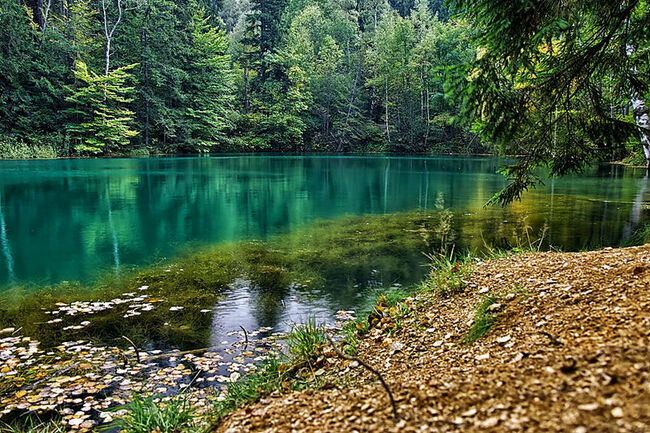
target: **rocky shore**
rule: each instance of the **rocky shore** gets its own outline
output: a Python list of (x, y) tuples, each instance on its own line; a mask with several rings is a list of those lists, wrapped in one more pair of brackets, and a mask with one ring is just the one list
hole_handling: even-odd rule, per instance
[[(500, 431), (637, 432), (650, 431), (650, 246), (576, 253), (526, 253), (482, 261), (474, 259), (469, 274), (463, 277), (463, 289), (453, 294), (429, 289), (415, 292), (395, 306), (403, 312), (397, 328), (394, 317), (380, 317), (385, 308), (378, 308), (369, 330), (360, 339), (355, 356), (378, 370), (395, 396), (398, 418), (394, 418), (388, 396), (375, 377), (353, 360), (344, 360), (329, 351), (322, 363), (321, 389), (273, 393), (227, 416), (218, 426), (216, 432), (272, 431), (283, 432), (353, 432)], [(468, 338), (478, 327), (480, 332), (473, 338)]]

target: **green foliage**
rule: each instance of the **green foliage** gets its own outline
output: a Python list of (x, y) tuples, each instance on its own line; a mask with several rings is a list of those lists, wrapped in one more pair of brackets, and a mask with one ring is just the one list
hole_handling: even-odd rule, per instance
[(289, 355), (296, 364), (308, 364), (319, 354), (323, 346), (326, 342), (325, 331), (322, 326), (317, 324), (314, 317), (308, 319), (305, 323), (294, 325), (286, 340), (287, 342)]
[[(450, 123), (456, 108), (445, 102), (442, 87), (444, 67), (462, 62), (474, 52), (467, 42), (468, 26), (448, 19), (450, 12), (437, 1), (394, 1), (389, 4), (375, 0), (361, 4), (329, 0), (225, 0), (218, 9), (197, 0), (137, 2), (122, 0), (122, 12), (112, 3), (104, 16), (99, 0), (53, 0), (46, 9), (1, 0), (3, 13), (0, 17), (0, 85), (0, 135), (6, 143), (23, 143), (35, 149), (45, 137), (59, 155), (129, 155), (132, 150), (152, 153), (254, 150), (291, 151), (420, 151), (471, 152), (485, 150), (471, 135)], [(4, 155), (25, 155), (22, 148)]]
[(468, 258), (458, 258), (452, 255), (438, 254), (427, 255), (431, 261), (431, 270), (427, 278), (423, 283), (426, 290), (434, 291), (443, 296), (448, 296), (460, 292), (465, 288), (466, 284), (465, 280), (472, 271), (471, 263)]
[(43, 158), (56, 158), (58, 155), (57, 150), (52, 146), (47, 144), (43, 145), (31, 145), (9, 136), (0, 137), (0, 159), (20, 159)]
[(132, 394), (130, 403), (126, 407), (127, 413), (114, 423), (120, 430), (130, 433), (149, 433), (154, 431), (164, 433), (177, 433), (183, 431), (192, 431), (190, 428), (193, 424), (195, 416), (192, 410), (185, 394), (179, 394), (170, 400), (162, 402), (155, 396), (143, 397), (137, 394)]
[(639, 104), (634, 114), (630, 109), (631, 96), (644, 101), (649, 95), (650, 69), (648, 55), (650, 12), (646, 1), (588, 0), (555, 1), (521, 0), (495, 3), (488, 0), (455, 0), (454, 4), (476, 28), (475, 42), (479, 48), (476, 59), (458, 68), (456, 76), (448, 81), (448, 90), (462, 107), (460, 119), (473, 126), (484, 139), (494, 142), (504, 153), (521, 156), (516, 162), (504, 168), (503, 173), (511, 182), (491, 202), (507, 203), (520, 197), (523, 192), (540, 181), (535, 172), (535, 167), (548, 166), (553, 176), (579, 171), (590, 162), (626, 155), (625, 144), (647, 132), (634, 122), (648, 109)]
[(27, 420), (22, 423), (16, 424), (12, 424), (0, 423), (0, 433), (62, 433), (66, 430), (57, 421), (43, 422), (34, 419), (28, 416)]
[(263, 364), (255, 373), (249, 374), (237, 381), (229, 384), (224, 400), (216, 401), (214, 417), (218, 420), (228, 413), (248, 403), (256, 401), (263, 395), (281, 389), (285, 375), (281, 370), (285, 371), (287, 367), (276, 358), (269, 358)]
[(490, 329), (494, 323), (495, 319), (489, 310), (489, 307), (495, 303), (497, 299), (491, 296), (486, 296), (478, 307), (475, 313), (472, 326), (467, 334), (464, 338), (464, 342), (467, 344), (471, 344), (485, 335)]
[(99, 75), (89, 69), (83, 61), (76, 61), (73, 72), (78, 84), (75, 89), (70, 88), (70, 95), (65, 99), (74, 106), (66, 110), (72, 120), (65, 126), (72, 139), (75, 150), (80, 153), (95, 153), (115, 151), (119, 151), (128, 145), (131, 137), (137, 135), (137, 131), (130, 129), (134, 113), (126, 107), (133, 100), (130, 96), (134, 89), (126, 84), (133, 78), (129, 72), (136, 64), (118, 68), (112, 71), (106, 76)]

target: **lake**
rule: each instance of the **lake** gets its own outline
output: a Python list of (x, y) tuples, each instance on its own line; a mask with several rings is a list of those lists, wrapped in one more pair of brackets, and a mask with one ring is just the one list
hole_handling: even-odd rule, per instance
[[(525, 194), (522, 200), (505, 208), (483, 206), (506, 182), (496, 171), (505, 161), (496, 158), (396, 156), (328, 156), (220, 155), (206, 157), (0, 161), (0, 285), (6, 291), (18, 286), (37, 292), (42, 287), (67, 281), (90, 285), (100, 276), (126, 274), (140, 267), (163, 263), (205, 248), (227, 246), (233, 251), (241, 250), (240, 243), (255, 241), (283, 254), (279, 267), (283, 269), (300, 260), (299, 272), (310, 274), (298, 282), (295, 272), (272, 297), (260, 293), (247, 279), (234, 279), (220, 302), (207, 307), (213, 310), (210, 336), (184, 346), (201, 346), (208, 337), (213, 343), (238, 326), (275, 328), (309, 314), (332, 316), (337, 310), (357, 308), (372, 290), (417, 283), (426, 273), (424, 249), (437, 250), (442, 243), (432, 241), (446, 211), (449, 228), (444, 241), (458, 249), (482, 249), (486, 245), (526, 247), (543, 235), (543, 246), (567, 250), (620, 245), (648, 220), (648, 181), (644, 170), (608, 165), (593, 168), (580, 175), (546, 180), (544, 185)], [(426, 231), (418, 214), (430, 219)], [(409, 214), (409, 227), (398, 219)], [(249, 253), (248, 262), (259, 260)], [(347, 238), (353, 245), (341, 246)]]

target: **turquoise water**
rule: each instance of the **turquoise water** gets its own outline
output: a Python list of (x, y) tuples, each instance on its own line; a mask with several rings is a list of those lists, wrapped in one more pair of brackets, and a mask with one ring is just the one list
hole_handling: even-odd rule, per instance
[(306, 227), (315, 220), (336, 218), (344, 215), (377, 214), (435, 208), (436, 201), (454, 212), (459, 241), (469, 245), (502, 240), (525, 219), (536, 231), (545, 222), (549, 227), (545, 242), (568, 251), (598, 245), (617, 245), (647, 219), (648, 182), (644, 171), (610, 165), (595, 168), (582, 175), (551, 180), (508, 208), (483, 208), (486, 201), (506, 183), (496, 171), (504, 161), (490, 158), (363, 156), (301, 156), (227, 155), (210, 157), (75, 160), (0, 161), (0, 285), (6, 288), (16, 283), (52, 284), (64, 281), (90, 282), (102, 272), (114, 272), (168, 258), (195, 246), (248, 239), (260, 239)]

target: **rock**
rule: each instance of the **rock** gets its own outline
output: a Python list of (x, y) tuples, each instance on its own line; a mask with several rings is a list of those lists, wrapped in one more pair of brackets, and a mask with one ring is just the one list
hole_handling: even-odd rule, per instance
[(491, 305), (490, 305), (487, 310), (490, 312), (494, 312), (499, 310), (502, 306), (500, 303), (495, 303)]
[(578, 409), (584, 411), (594, 411), (598, 409), (599, 408), (599, 404), (596, 402), (592, 402), (594, 403), (583, 404), (578, 406)]
[(476, 415), (477, 411), (478, 410), (474, 407), (471, 408), (461, 414), (464, 417), (470, 417)]
[(475, 359), (479, 361), (486, 360), (490, 358), (490, 354), (488, 353), (484, 353), (486, 354), (477, 355)]
[(611, 410), (611, 415), (616, 418), (620, 418), (624, 415), (623, 411), (620, 407), (616, 407)]
[(478, 426), (482, 428), (491, 428), (496, 426), (499, 422), (499, 418), (495, 416), (496, 417), (491, 417), (484, 420), (478, 423)]
[(501, 337), (497, 338), (497, 342), (500, 344), (504, 344), (511, 340), (511, 336), (509, 335), (508, 335)]
[(404, 347), (404, 343), (397, 341), (395, 341), (391, 343), (389, 348), (391, 356), (392, 355), (396, 353), (402, 351)]

